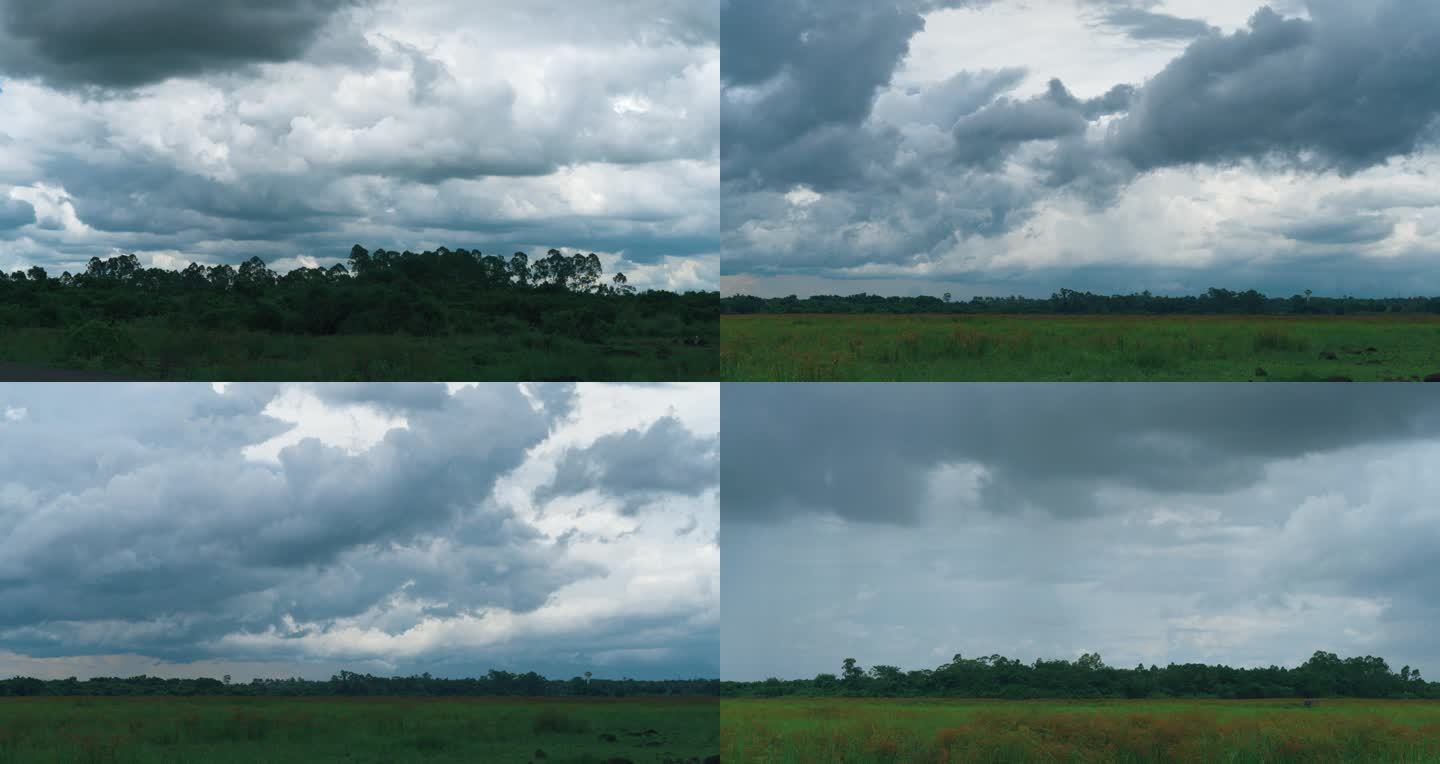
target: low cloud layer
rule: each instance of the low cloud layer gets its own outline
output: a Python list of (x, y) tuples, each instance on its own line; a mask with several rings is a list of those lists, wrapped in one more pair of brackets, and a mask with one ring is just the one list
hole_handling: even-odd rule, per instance
[(1439, 541), (1427, 465), (1440, 453), (1440, 404), (1421, 390), (1311, 386), (1158, 385), (909, 385), (901, 396), (892, 385), (826, 385), (802, 397), (779, 385), (750, 385), (724, 390), (723, 523), (725, 551), (722, 673), (726, 678), (805, 677), (836, 669), (842, 658), (927, 669), (958, 653), (1070, 658), (1097, 650), (1114, 666), (1199, 660), (1244, 665), (1295, 664), (1317, 649), (1381, 656), (1434, 671), (1440, 657), (1427, 637), (1440, 617), (1432, 598), (1439, 585), (1426, 551)]
[[(990, 3), (874, 4), (731, 3), (721, 23), (735, 27), (724, 43), (741, 63), (722, 66), (723, 275), (726, 291), (778, 296), (802, 283), (801, 293), (930, 293), (1047, 295), (1063, 286), (1076, 287), (1097, 268), (1130, 271), (1100, 291), (1197, 292), (1214, 285), (1237, 289), (1265, 286), (1280, 294), (1342, 291), (1331, 271), (1359, 279), (1386, 268), (1378, 284), (1358, 284), (1360, 294), (1440, 291), (1430, 239), (1440, 228), (1435, 199), (1409, 194), (1434, 168), (1440, 93), (1432, 77), (1440, 12), (1423, 0), (1246, 4), (1233, 0), (1206, 7), (1181, 0), (1046, 0), (1021, 7)], [(1283, 236), (1285, 227), (1338, 221), (1387, 233), (1364, 239), (1300, 239)]]
[[(342, 668), (387, 673), (474, 675), (495, 666), (560, 675), (713, 676), (718, 645), (717, 467), (713, 453), (706, 470), (677, 455), (694, 484), (650, 486), (638, 491), (583, 473), (554, 488), (556, 466), (583, 452), (604, 461), (612, 443), (643, 437), (670, 438), (678, 445), (713, 435), (715, 386), (662, 388), (643, 400), (622, 386), (228, 385), (220, 393), (206, 385), (0, 386), (0, 406), (16, 415), (0, 420), (0, 560), (0, 674), (80, 675), (90, 666), (128, 666), (185, 675), (187, 667), (223, 666), (236, 676), (321, 676)], [(667, 467), (673, 450), (656, 453), (657, 467)], [(639, 401), (622, 416), (610, 407)]]
[(354, 243), (400, 250), (465, 247), (508, 256), (515, 250), (595, 252), (641, 288), (713, 288), (718, 272), (718, 0), (646, 0), (592, 9), (548, 8), (549, 3), (487, 3), (483, 9), (455, 0), (307, 0), (295, 4), (234, 0), (204, 6), (167, 0), (119, 4), (66, 0), (55, 3), (0, 2), (0, 103), (8, 116), (0, 132), (0, 197), (34, 205), (36, 220), (0, 230), (0, 268), (82, 269), (89, 257), (134, 251), (148, 264), (237, 262), (254, 255), (284, 264), (341, 262)]

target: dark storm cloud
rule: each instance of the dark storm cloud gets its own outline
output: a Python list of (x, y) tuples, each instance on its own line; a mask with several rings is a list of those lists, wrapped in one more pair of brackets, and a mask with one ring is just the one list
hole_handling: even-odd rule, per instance
[(1113, 665), (1202, 661), (1243, 665), (1298, 664), (1318, 648), (1348, 655), (1374, 654), (1433, 673), (1440, 660), (1432, 635), (1440, 618), (1432, 551), (1440, 537), (1433, 497), (1440, 487), (1431, 465), (1440, 454), (1440, 405), (1431, 394), (1379, 386), (1139, 385), (812, 385), (803, 398), (776, 386), (724, 389), (722, 677), (749, 680), (834, 673), (845, 656), (909, 669), (932, 668), (956, 653), (1051, 659), (1098, 651)]
[(35, 210), (31, 204), (22, 200), (0, 198), (0, 231), (18, 228), (36, 222)]
[(715, 487), (718, 476), (719, 438), (696, 436), (674, 417), (664, 417), (644, 428), (601, 437), (592, 445), (580, 450), (570, 449), (559, 462), (550, 491), (557, 495), (573, 494), (592, 489), (602, 490), (618, 496), (642, 496), (665, 493), (698, 495)]
[(775, 522), (797, 512), (833, 513), (848, 519), (879, 523), (913, 524), (931, 472), (946, 463), (977, 462), (990, 471), (982, 486), (988, 510), (1006, 513), (1032, 507), (1065, 517), (1095, 512), (1094, 488), (1109, 482), (1155, 491), (1208, 494), (1232, 491), (1261, 477), (1264, 461), (1332, 450), (1362, 442), (1383, 442), (1434, 433), (1440, 424), (1440, 403), (1419, 388), (1397, 388), (1391, 395), (1362, 398), (1334, 385), (1175, 387), (1163, 385), (810, 385), (798, 391), (784, 385), (727, 386), (722, 395), (725, 436), (722, 448), (723, 512), (727, 521)]
[(1083, 134), (1091, 121), (1097, 117), (1126, 109), (1133, 92), (1123, 86), (1118, 86), (1102, 96), (1082, 102), (1067, 90), (1059, 79), (1051, 79), (1046, 94), (1022, 101), (1005, 98), (960, 118), (953, 129), (957, 156), (966, 164), (988, 164), (998, 167), (1014, 147), (1025, 142), (1058, 139)]
[(1297, 241), (1314, 244), (1361, 244), (1377, 242), (1389, 238), (1396, 227), (1392, 221), (1371, 217), (1359, 217), (1349, 219), (1308, 221), (1288, 228), (1284, 232), (1287, 237)]
[[(1109, 267), (1175, 226), (1184, 232), (1202, 224), (1203, 210), (1241, 192), (1227, 181), (1237, 173), (1263, 183), (1297, 172), (1332, 185), (1369, 171), (1368, 186), (1400, 185), (1399, 176), (1418, 177), (1440, 134), (1440, 84), (1427, 74), (1440, 66), (1440, 7), (1423, 0), (1312, 1), (1302, 9), (1293, 4), (1262, 7), (1239, 29), (1225, 34), (1205, 20), (1171, 17), (1147, 0), (1085, 0), (1081, 17), (1108, 36), (1120, 29), (1137, 46), (1192, 41), (1156, 74), (1138, 69), (1132, 81), (1075, 96), (1062, 82), (1083, 77), (1063, 68), (1034, 74), (1053, 77), (1047, 90), (1031, 97), (1011, 95), (1028, 73), (1024, 59), (999, 72), (967, 71), (962, 50), (943, 80), (895, 88), (890, 81), (925, 24), (921, 6), (782, 3), (725, 6), (726, 53), (722, 100), (722, 276), (794, 275), (834, 280), (817, 293), (844, 293), (847, 278), (988, 283), (1023, 269), (1019, 292), (1042, 296), (1076, 283), (1065, 281), (1072, 270), (1093, 270), (1094, 251), (1061, 252), (1062, 261), (1085, 255), (1085, 265), (1068, 266), (1039, 246), (1007, 249), (995, 239), (1036, 223), (1039, 242), (1060, 238), (1071, 224), (1088, 229), (1090, 241), (1111, 239), (1099, 228), (1125, 226)], [(1294, 279), (1266, 279), (1284, 294), (1312, 287), (1307, 272), (1373, 282), (1376, 247), (1411, 210), (1380, 210), (1365, 223), (1331, 224), (1331, 218), (1360, 219), (1362, 209), (1305, 210), (1294, 193), (1269, 204), (1250, 205), (1249, 230), (1272, 233), (1260, 243), (1240, 225), (1213, 232), (1195, 255), (1177, 266), (1195, 279), (1212, 272), (1229, 288), (1250, 288), (1247, 273), (1266, 269), (1265, 258), (1295, 256)], [(1227, 179), (1208, 199), (1189, 199), (1142, 226), (1129, 225), (1139, 185), (1160, 178), (1178, 190), (1188, 172)], [(1140, 288), (1164, 292), (1176, 282), (1137, 264)], [(1401, 259), (1432, 270), (1435, 253), (1412, 246)], [(798, 205), (785, 194), (802, 185), (824, 197)], [(1327, 260), (1331, 247), (1348, 244), (1356, 248), (1342, 265)], [(1395, 295), (1396, 282), (1386, 282), (1370, 294)], [(865, 44), (847, 63), (843, 47)]]
[(1301, 166), (1354, 171), (1414, 152), (1433, 141), (1435, 121), (1440, 114), (1440, 81), (1429, 74), (1440, 67), (1440, 6), (1425, 0), (1376, 0), (1358, 3), (1316, 0), (1310, 4), (1312, 19), (1286, 18), (1267, 7), (1256, 12), (1246, 27), (1232, 34), (1197, 40), (1143, 87), (1130, 113), (1116, 125), (1110, 143), (1114, 151), (1142, 170), (1179, 164), (1221, 163), (1278, 155)]
[(0, 5), (0, 71), (13, 76), (34, 77), (56, 87), (130, 88), (159, 82), (172, 77), (193, 77), (260, 63), (290, 61), (303, 57), (322, 29), (341, 11), (370, 2), (366, 0), (217, 0), (201, 3), (185, 0), (51, 0), (41, 3), (24, 0), (5, 0)]
[[(311, 256), (326, 266), (344, 258), (352, 244), (415, 251), (443, 246), (495, 251), (579, 249), (624, 258), (632, 283), (642, 289), (709, 280), (708, 263), (719, 249), (714, 187), (718, 152), (718, 0), (636, 0), (584, 9), (556, 0), (476, 4), (452, 0), (382, 3), (371, 0), (232, 0), (209, 4), (156, 0), (125, 3), (73, 0), (47, 4), (0, 1), (0, 71), (9, 105), (0, 170), (0, 200), (16, 187), (44, 197), (39, 220), (0, 249), (0, 266), (75, 270), (92, 257), (135, 251), (145, 264), (237, 262), (256, 255), (289, 269)], [(0, 209), (0, 226), (11, 221), (15, 208)]]
[[(405, 635), (431, 619), (462, 619), (499, 607), (520, 620), (542, 607), (555, 608), (555, 594), (571, 584), (626, 576), (608, 561), (570, 554), (568, 539), (550, 540), (495, 493), (498, 480), (515, 478), (540, 444), (569, 422), (579, 396), (576, 386), (486, 384), (447, 391), (445, 385), (230, 385), (222, 395), (205, 385), (0, 386), (0, 653), (67, 658), (132, 652), (163, 660), (308, 661), (327, 656), (410, 666), (471, 666), (471, 674), (499, 664), (490, 643), (407, 644)], [(623, 591), (607, 596), (606, 619), (567, 628), (565, 610), (540, 619), (548, 630), (528, 636), (526, 648), (503, 651), (530, 671), (602, 660), (580, 653), (673, 646), (674, 655), (649, 664), (614, 659), (632, 675), (712, 673), (714, 658), (690, 662), (715, 636), (670, 610), (624, 602)], [(299, 426), (335, 428), (338, 422), (375, 419), (377, 413), (404, 419), (372, 444), (355, 452), (308, 437), (276, 449), (273, 461), (248, 450)], [(572, 474), (576, 490), (601, 489), (625, 503), (658, 485), (630, 472), (632, 453), (608, 460), (603, 443), (587, 452), (595, 463), (616, 469), (594, 474), (594, 487)], [(708, 474), (687, 477), (713, 487), (718, 468), (711, 441)], [(372, 630), (369, 640), (348, 643), (346, 630)], [(298, 413), (297, 425), (274, 417), (288, 406)], [(377, 639), (398, 643), (388, 650), (373, 647)], [(668, 525), (653, 534), (671, 540)]]
[(1187, 40), (1206, 35), (1214, 31), (1214, 27), (1200, 19), (1186, 18), (1134, 7), (1119, 7), (1106, 12), (1103, 18), (1108, 25), (1121, 29), (1130, 37), (1137, 40)]
[[(774, 3), (763, 0), (727, 0), (722, 6), (721, 21), (725, 52), (721, 62), (722, 94), (721, 153), (724, 179), (768, 188), (835, 178), (825, 166), (875, 142), (861, 130), (880, 88), (888, 84), (901, 59), (908, 51), (911, 37), (924, 26), (923, 12), (938, 8), (971, 5), (966, 2), (873, 2), (850, 0), (822, 3)], [(876, 146), (875, 161), (884, 160), (884, 148)], [(769, 170), (778, 162), (786, 169), (780, 173)]]

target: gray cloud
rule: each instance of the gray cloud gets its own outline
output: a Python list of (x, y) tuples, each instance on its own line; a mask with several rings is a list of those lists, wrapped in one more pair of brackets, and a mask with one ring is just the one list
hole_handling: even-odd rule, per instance
[(1395, 227), (1392, 221), (1371, 217), (1359, 217), (1347, 219), (1322, 221), (1309, 221), (1298, 224), (1285, 230), (1285, 236), (1297, 241), (1315, 244), (1365, 244), (1383, 240), (1391, 236)]
[(983, 483), (987, 507), (997, 512), (1034, 508), (1062, 516), (1086, 515), (1097, 510), (1093, 488), (1110, 481), (1148, 490), (1206, 494), (1230, 491), (1258, 480), (1265, 460), (1321, 452), (1367, 440), (1388, 441), (1430, 433), (1440, 420), (1423, 389), (1398, 387), (1392, 395), (1359, 397), (1331, 385), (1268, 385), (1256, 393), (1246, 387), (1087, 385), (855, 385), (811, 385), (800, 391), (784, 385), (727, 386), (722, 395), (727, 436), (722, 445), (723, 506), (727, 521), (777, 521), (794, 512), (823, 512), (858, 521), (909, 524), (926, 489), (925, 474), (949, 462), (978, 462), (990, 470)]
[(201, 4), (177, 0), (138, 0), (118, 4), (101, 0), (57, 0), (45, 3), (8, 0), (0, 5), (0, 70), (15, 76), (36, 77), (56, 87), (130, 88), (159, 82), (172, 77), (188, 77), (226, 71), (258, 63), (291, 61), (304, 56), (323, 28), (340, 12), (371, 0), (296, 0), (280, 3), (269, 0), (223, 0)]
[[(616, 543), (604, 534), (548, 536), (515, 492), (545, 501), (528, 481), (537, 448), (570, 424), (579, 396), (574, 385), (501, 385), (466, 386), (449, 393), (444, 385), (230, 385), (222, 396), (205, 385), (106, 385), (0, 386), (0, 410), (25, 412), (0, 419), (0, 652), (72, 660), (132, 653), (170, 662), (215, 661), (287, 665), (304, 674), (317, 665), (474, 674), (499, 665), (558, 672), (597, 666), (607, 650), (659, 651), (660, 661), (615, 664), (630, 675), (692, 675), (713, 673), (715, 635), (691, 612), (708, 606), (661, 590), (676, 601), (637, 604), (625, 598), (626, 561), (594, 556), (593, 544)], [(676, 518), (631, 511), (629, 535), (661, 557), (690, 542), (673, 533), (680, 525), (714, 527), (698, 499), (670, 510)], [(601, 473), (590, 487), (574, 474), (576, 490), (607, 490), (619, 505), (638, 500), (634, 489)], [(623, 590), (589, 595), (608, 604), (579, 616), (575, 599), (616, 580)], [(421, 636), (425, 619), (440, 619), (450, 635), (437, 641)], [(499, 649), (512, 638), (494, 629), (521, 629), (524, 647)], [(514, 625), (490, 627), (487, 612), (505, 610)], [(589, 453), (598, 462), (608, 462), (604, 437)], [(357, 445), (345, 433), (353, 427), (370, 439)], [(278, 437), (290, 438), (257, 453), (252, 448)], [(690, 586), (678, 564), (674, 586)], [(708, 483), (714, 485), (717, 466), (711, 458)], [(402, 425), (384, 431), (384, 416)]]
[(719, 438), (698, 436), (692, 433), (675, 417), (662, 417), (644, 429), (604, 436), (584, 449), (567, 451), (557, 464), (555, 477), (550, 491), (557, 495), (575, 494), (592, 489), (640, 499), (657, 494), (697, 495), (717, 487), (719, 452)]
[[(869, 159), (882, 160), (884, 150), (861, 130), (881, 87), (889, 83), (897, 65), (908, 50), (911, 37), (924, 26), (922, 13), (936, 8), (965, 6), (968, 2), (928, 3), (873, 3), (850, 0), (822, 4), (772, 3), (755, 0), (728, 0), (722, 5), (721, 22), (726, 54), (722, 59), (722, 174), (727, 180), (772, 188), (800, 182), (815, 182), (836, 177), (823, 169), (826, 164), (872, 146)], [(778, 161), (785, 171), (769, 170)]]
[[(1280, 294), (1314, 287), (1310, 276), (1373, 283), (1377, 261), (1390, 261), (1384, 273), (1433, 271), (1436, 252), (1422, 244), (1396, 242), (1401, 221), (1434, 229), (1433, 203), (1382, 208), (1315, 207), (1286, 182), (1295, 172), (1334, 188), (1374, 195), (1422, 182), (1434, 160), (1440, 102), (1427, 42), (1440, 28), (1440, 12), (1423, 0), (1374, 0), (1261, 7), (1243, 27), (1224, 34), (1210, 18), (1184, 19), (1162, 13), (1155, 2), (1087, 0), (1076, 11), (1095, 36), (1055, 45), (1056, 70), (1040, 72), (1021, 56), (997, 69), (994, 52), (984, 50), (986, 69), (974, 66), (962, 43), (937, 54), (960, 23), (984, 24), (988, 35), (1016, 35), (1016, 49), (1034, 54), (1041, 15), (1064, 12), (1044, 5), (988, 18), (983, 6), (926, 29), (925, 7), (737, 3), (724, 10), (726, 59), (722, 64), (722, 277), (746, 284), (782, 276), (828, 284), (808, 293), (847, 293), (852, 281), (915, 283), (922, 292), (940, 294), (939, 281), (962, 284), (961, 294), (984, 294), (992, 283), (1014, 284), (1012, 292), (1039, 297), (1076, 284), (1072, 275), (1123, 269), (1142, 290), (1173, 292), (1178, 282), (1214, 278), (1199, 287), (1258, 288), (1255, 273)], [(1142, 52), (1121, 84), (1097, 86), (1088, 71), (1063, 68), (1069, 56), (1092, 67), (1097, 55), (1117, 56), (1138, 46)], [(1156, 71), (1152, 54), (1176, 41), (1193, 40)], [(1419, 283), (1385, 279), (1369, 293), (1390, 295)], [(1188, 250), (1161, 256), (1154, 242), (1188, 238)], [(1234, 201), (1255, 184), (1267, 188), (1264, 203)], [(863, 53), (847, 61), (840, 50), (864, 35)], [(1276, 257), (1295, 264), (1289, 279), (1266, 264)], [(1355, 247), (1342, 263), (1331, 258), (1337, 244)], [(1339, 231), (1330, 219), (1369, 220)], [(906, 59), (920, 38), (923, 60)], [(1078, 96), (1061, 81), (1087, 83)], [(855, 23), (865, 13), (878, 14), (876, 23)], [(1048, 88), (1035, 93), (1039, 77), (1050, 77)], [(800, 186), (819, 197), (789, 195)], [(1171, 206), (1150, 203), (1171, 194)]]
[(722, 674), (725, 678), (804, 677), (837, 670), (841, 658), (930, 669), (952, 656), (998, 653), (1028, 661), (1098, 651), (1113, 665), (1199, 661), (1244, 665), (1297, 664), (1317, 649), (1377, 655), (1433, 673), (1440, 662), (1433, 640), (1437, 576), (1429, 550), (1440, 541), (1440, 524), (1429, 496), (1440, 489), (1427, 467), (1440, 453), (1440, 408), (1430, 395), (1374, 385), (1339, 389), (1228, 385), (827, 385), (795, 397), (779, 386), (735, 386), (724, 389)]
[(32, 205), (22, 200), (12, 199), (0, 199), (0, 231), (14, 229), (36, 222), (35, 212)]
[(1130, 37), (1137, 40), (1186, 40), (1210, 34), (1216, 29), (1201, 19), (1186, 18), (1134, 7), (1117, 7), (1106, 12), (1103, 18), (1108, 25), (1121, 29)]
[(1414, 152), (1433, 139), (1434, 122), (1440, 114), (1440, 83), (1423, 74), (1440, 66), (1440, 48), (1431, 44), (1440, 26), (1440, 8), (1422, 0), (1377, 0), (1349, 3), (1318, 1), (1311, 3), (1312, 19), (1286, 18), (1267, 7), (1256, 12), (1245, 30), (1198, 40), (1145, 85), (1130, 113), (1115, 126), (1111, 146), (1140, 170), (1177, 164), (1219, 163), (1278, 156), (1302, 166), (1332, 167), (1351, 172)]
[(643, 0), (578, 10), (573, 4), (426, 0), (404, 4), (333, 0), (283, 4), (238, 0), (213, 7), (157, 0), (118, 5), (69, 1), (47, 5), (8, 3), (0, 38), (0, 75), (6, 76), (6, 156), (0, 163), (0, 199), (14, 190), (40, 196), (38, 223), (0, 251), (0, 266), (76, 270), (92, 257), (135, 251), (146, 264), (238, 262), (255, 255), (293, 267), (311, 257), (324, 266), (343, 259), (353, 244), (417, 251), (444, 245), (507, 255), (520, 249), (598, 252), (640, 288), (709, 287), (718, 246), (718, 0)]

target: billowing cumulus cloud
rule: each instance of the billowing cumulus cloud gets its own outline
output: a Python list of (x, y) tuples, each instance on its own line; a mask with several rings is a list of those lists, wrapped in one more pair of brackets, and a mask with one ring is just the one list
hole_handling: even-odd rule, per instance
[[(859, 292), (1047, 295), (1063, 286), (1104, 291), (1198, 292), (1212, 286), (1364, 294), (1440, 291), (1432, 237), (1440, 228), (1434, 201), (1359, 206), (1356, 194), (1398, 195), (1426, 179), (1440, 160), (1440, 93), (1432, 77), (1440, 12), (1423, 0), (1195, 3), (1188, 0), (1044, 0), (1035, 3), (727, 4), (723, 12), (726, 50), (738, 52), (722, 66), (723, 277), (725, 291), (768, 295)], [(1328, 224), (1337, 216), (1365, 220), (1364, 235), (1308, 238), (1287, 231)]]
[(105, 385), (43, 389), (19, 384), (0, 388), (3, 436), (0, 445), (0, 673), (77, 674), (94, 665), (122, 665), (184, 674), (186, 666), (225, 666), (235, 676), (327, 676), (339, 669), (466, 675), (506, 666), (570, 676), (585, 670), (653, 676), (714, 675), (717, 648), (718, 578), (716, 462), (694, 477), (703, 487), (657, 495), (649, 488), (604, 483), (604, 474), (569, 476), (583, 502), (542, 492), (566, 454), (584, 452), (603, 462), (611, 439), (658, 428), (678, 438), (709, 438), (719, 391), (713, 386), (651, 389), (651, 407), (630, 407), (622, 418), (610, 410), (627, 393), (619, 386), (414, 385)]
[(5, 3), (0, 18), (0, 73), (7, 120), (0, 132), (0, 198), (22, 199), (36, 207), (36, 219), (0, 240), (0, 268), (43, 266), (54, 272), (79, 269), (91, 257), (133, 250), (148, 264), (237, 262), (256, 254), (283, 267), (343, 261), (353, 243), (413, 251), (445, 245), (507, 255), (516, 250), (594, 251), (640, 288), (713, 288), (718, 275), (719, 0), (645, 0), (584, 9), (547, 3), (467, 3), (456, 0), (311, 0), (287, 3), (234, 0), (206, 6), (163, 0), (119, 4), (69, 0), (51, 4)]
[(1317, 649), (1378, 656), (1434, 672), (1440, 663), (1431, 635), (1440, 616), (1433, 599), (1440, 584), (1429, 551), (1440, 539), (1431, 464), (1440, 454), (1440, 403), (1422, 390), (1212, 385), (910, 385), (833, 385), (803, 399), (781, 386), (740, 386), (725, 389), (722, 526), (725, 551), (721, 674), (726, 678), (805, 677), (836, 671), (842, 658), (929, 669), (958, 653), (1048, 659), (1098, 651), (1112, 665), (1198, 661), (1245, 665), (1298, 664)]

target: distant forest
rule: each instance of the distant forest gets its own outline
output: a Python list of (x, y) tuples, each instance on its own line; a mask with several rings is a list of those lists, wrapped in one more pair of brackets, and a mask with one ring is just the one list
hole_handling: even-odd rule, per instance
[(554, 249), (535, 261), (519, 251), (508, 259), (465, 249), (414, 252), (370, 251), (356, 244), (346, 264), (275, 273), (257, 256), (237, 266), (191, 264), (182, 270), (142, 267), (134, 254), (91, 259), (83, 273), (54, 276), (39, 266), (0, 277), (0, 329), (71, 327), (151, 319), (173, 329), (246, 330), (299, 335), (408, 334), (422, 336), (487, 333), (504, 335), (536, 329), (593, 343), (653, 319), (672, 322), (666, 334), (709, 334), (717, 320), (719, 292), (673, 292), (650, 290), (638, 293), (622, 272), (606, 278), (596, 254), (566, 256)]
[(1353, 697), (1360, 698), (1440, 699), (1440, 682), (1428, 682), (1407, 665), (1394, 673), (1384, 659), (1370, 656), (1341, 659), (1331, 652), (1317, 652), (1300, 667), (1234, 668), (1222, 665), (1176, 664), (1125, 669), (1106, 666), (1098, 654), (1086, 654), (1075, 660), (1036, 660), (1032, 665), (997, 655), (967, 659), (960, 655), (933, 670), (903, 671), (895, 666), (877, 665), (867, 670), (846, 658), (839, 675), (826, 673), (807, 680), (782, 680), (773, 678), (756, 682), (721, 682), (722, 697), (837, 696), (872, 697), (902, 697), (923, 696), (1010, 699), (1106, 699), (1195, 698), (1233, 699)]
[(863, 293), (849, 296), (830, 296), (763, 298), (741, 295), (721, 299), (723, 315), (812, 313), (817, 314), (1058, 314), (1091, 315), (1124, 314), (1141, 315), (1340, 315), (1397, 313), (1404, 314), (1440, 314), (1440, 297), (1382, 298), (1334, 298), (1313, 296), (1309, 291), (1289, 297), (1270, 297), (1253, 290), (1242, 292), (1213, 288), (1198, 296), (1158, 296), (1147, 292), (1109, 296), (1063, 289), (1044, 299), (1018, 297), (975, 297), (968, 301), (953, 301), (950, 296), (885, 297)]
[(228, 675), (222, 678), (170, 679), (147, 677), (46, 680), (25, 677), (0, 680), (0, 697), (61, 696), (404, 696), (444, 697), (448, 696), (605, 697), (668, 696), (717, 696), (720, 682), (713, 679), (663, 680), (613, 680), (576, 677), (566, 680), (550, 679), (533, 672), (521, 674), (492, 670), (482, 678), (440, 679), (426, 674), (407, 677), (382, 677), (343, 671), (326, 681), (295, 679), (256, 679), (247, 683), (232, 683)]

